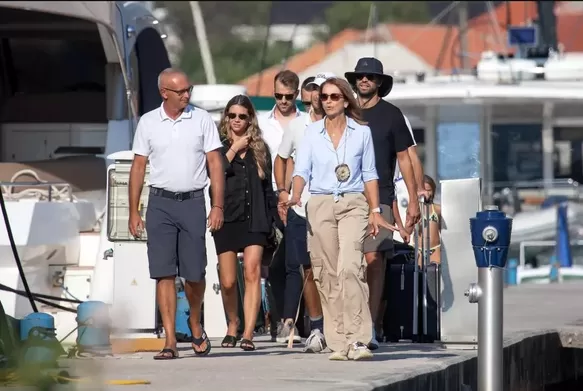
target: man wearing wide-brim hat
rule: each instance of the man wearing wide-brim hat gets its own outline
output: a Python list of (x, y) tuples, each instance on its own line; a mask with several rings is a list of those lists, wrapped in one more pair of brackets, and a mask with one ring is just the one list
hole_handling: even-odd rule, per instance
[[(382, 99), (389, 94), (393, 86), (393, 77), (384, 73), (383, 65), (377, 58), (360, 58), (353, 72), (346, 72), (345, 77), (352, 86), (372, 134), (375, 152), (376, 166), (379, 177), (379, 191), (381, 211), (370, 211), (381, 213), (388, 222), (395, 223), (393, 204), (395, 198), (394, 173), (397, 160), (406, 185), (410, 200), (417, 200), (417, 184), (423, 177), (421, 167), (421, 176), (417, 180), (414, 169), (408, 150), (416, 145), (401, 109)], [(370, 236), (365, 239), (364, 250), (368, 267), (367, 278), (370, 294), (369, 304), (375, 328), (369, 348), (373, 350), (377, 348), (376, 331), (380, 331), (380, 322), (382, 318), (379, 309), (383, 293), (385, 270), (385, 259), (392, 258), (394, 248), (392, 231), (384, 229), (375, 237)], [(420, 218), (420, 210), (418, 202), (409, 202), (407, 209), (406, 223), (398, 227), (402, 237), (409, 235)]]

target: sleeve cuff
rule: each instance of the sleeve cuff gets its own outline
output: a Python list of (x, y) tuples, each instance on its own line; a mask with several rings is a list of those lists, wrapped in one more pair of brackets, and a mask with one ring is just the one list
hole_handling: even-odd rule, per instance
[(378, 180), (379, 178), (377, 174), (375, 173), (363, 173), (363, 181), (365, 182), (369, 182), (374, 180)]
[(214, 151), (223, 147), (223, 145), (220, 141), (215, 144), (211, 145), (210, 148), (205, 149), (205, 153), (208, 153)]
[(137, 148), (138, 149), (133, 149), (132, 152), (136, 155), (145, 156), (145, 157), (149, 156), (149, 155), (148, 151), (144, 151), (144, 150)]

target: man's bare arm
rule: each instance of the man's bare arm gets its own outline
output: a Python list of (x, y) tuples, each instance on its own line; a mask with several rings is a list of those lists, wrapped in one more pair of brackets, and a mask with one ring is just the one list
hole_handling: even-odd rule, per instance
[(290, 185), (288, 185), (286, 167), (287, 161), (291, 159), (283, 159), (280, 155), (276, 155), (274, 163), (274, 173), (277, 189), (285, 189), (289, 191)]
[(423, 166), (420, 160), (418, 155), (416, 146), (411, 146), (413, 147), (408, 148), (408, 153), (413, 169), (414, 175), (416, 182), (418, 190), (424, 189), (424, 173)]
[(219, 150), (213, 150), (206, 154), (209, 170), (209, 174), (211, 182), (211, 186), (213, 205), (210, 206), (216, 206), (222, 209), (224, 206), (224, 192), (225, 184), (224, 169), (221, 155)]
[(135, 154), (131, 167), (130, 171), (129, 186), (129, 202), (130, 214), (137, 213), (139, 212), (139, 202), (143, 187), (144, 180), (148, 157)]
[(288, 192), (291, 190), (292, 182), (292, 176), (294, 168), (295, 167), (294, 160), (290, 158), (291, 159), (287, 159), (286, 166), (285, 183), (285, 187)]
[(415, 200), (417, 196), (417, 183), (411, 159), (410, 158), (408, 150), (405, 150), (397, 153), (397, 157), (400, 169), (404, 180), (406, 185), (410, 200)]

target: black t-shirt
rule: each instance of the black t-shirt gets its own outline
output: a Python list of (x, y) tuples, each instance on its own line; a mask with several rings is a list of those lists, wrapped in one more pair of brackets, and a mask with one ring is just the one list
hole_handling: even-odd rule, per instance
[(405, 150), (414, 145), (414, 141), (408, 128), (403, 115), (400, 109), (392, 104), (381, 99), (375, 106), (363, 110), (363, 115), (371, 130), (375, 154), (376, 166), (379, 178), (379, 191), (380, 203), (388, 205), (392, 205), (395, 194), (394, 184), (393, 179), (397, 157), (397, 153)]

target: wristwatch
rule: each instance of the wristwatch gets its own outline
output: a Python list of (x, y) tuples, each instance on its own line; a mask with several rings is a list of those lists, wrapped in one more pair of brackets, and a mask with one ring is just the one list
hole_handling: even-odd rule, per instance
[(377, 213), (381, 214), (382, 212), (382, 208), (380, 207), (375, 207), (377, 208), (373, 208), (369, 211), (372, 213)]

